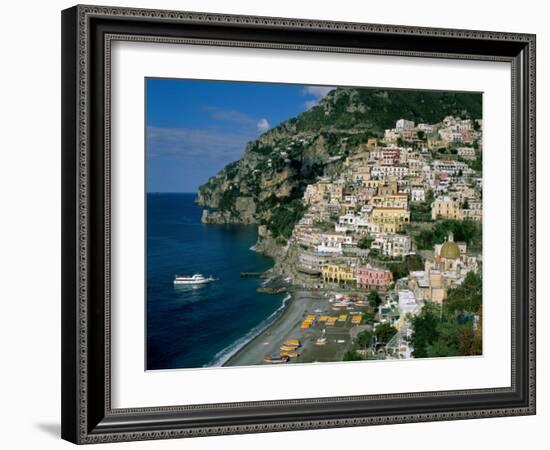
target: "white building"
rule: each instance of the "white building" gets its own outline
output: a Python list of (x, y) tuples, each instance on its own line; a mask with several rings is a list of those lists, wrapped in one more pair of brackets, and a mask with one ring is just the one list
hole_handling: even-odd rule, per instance
[(400, 136), (398, 132), (394, 129), (387, 129), (385, 130), (384, 139), (386, 143), (389, 143), (396, 142), (397, 140)]
[(319, 234), (315, 232), (309, 227), (305, 227), (297, 226), (294, 230), (294, 238), (298, 244), (304, 247), (312, 248), (317, 246), (320, 242)]
[(419, 305), (413, 292), (409, 290), (398, 291), (399, 303), (399, 308), (402, 313), (407, 314), (407, 313), (415, 315), (421, 311), (421, 305)]
[(424, 202), (426, 197), (425, 194), (426, 194), (425, 189), (419, 188), (414, 188), (410, 190), (411, 197), (411, 201), (414, 202)]
[(415, 125), (414, 121), (410, 121), (405, 119), (400, 119), (396, 122), (396, 126), (395, 128), (397, 132), (402, 133), (404, 130), (409, 129), (414, 129)]
[(356, 215), (350, 212), (348, 212), (348, 213), (339, 217), (339, 222), (338, 220), (339, 225), (355, 225), (357, 219)]
[(378, 165), (371, 168), (371, 177), (383, 178), (392, 177), (401, 178), (407, 176), (409, 172), (409, 168), (404, 166), (398, 166), (394, 165), (388, 166)]
[(381, 234), (372, 242), (371, 248), (379, 251), (383, 256), (394, 258), (402, 257), (411, 253), (411, 239), (409, 235), (393, 234)]
[(352, 237), (337, 233), (324, 233), (319, 235), (320, 243), (316, 249), (319, 254), (328, 254), (341, 255), (342, 253), (343, 244), (350, 245), (352, 244)]
[(434, 170), (438, 172), (442, 172), (446, 173), (450, 175), (458, 175), (462, 171), (463, 173), (469, 171), (468, 165), (463, 162), (451, 160), (435, 160), (433, 164)]
[(419, 123), (417, 126), (417, 130), (421, 131), (427, 134), (431, 134), (435, 130), (435, 126), (433, 125), (423, 123)]
[(475, 149), (471, 147), (461, 147), (457, 149), (458, 153), (458, 155), (464, 158), (469, 159), (475, 159), (476, 157)]

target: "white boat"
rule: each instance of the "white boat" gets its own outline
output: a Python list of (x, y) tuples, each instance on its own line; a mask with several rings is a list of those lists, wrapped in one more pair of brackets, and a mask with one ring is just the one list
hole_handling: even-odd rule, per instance
[(323, 329), (322, 332), (321, 336), (316, 340), (315, 345), (319, 346), (323, 346), (326, 345), (327, 341), (327, 339), (325, 333), (326, 333), (326, 329)]
[(176, 275), (173, 284), (193, 285), (204, 284), (211, 282), (216, 280), (212, 276), (206, 277), (200, 273), (196, 273), (195, 275), (189, 276)]
[(327, 338), (325, 337), (320, 337), (316, 340), (315, 345), (319, 346), (323, 346), (326, 345), (327, 341)]

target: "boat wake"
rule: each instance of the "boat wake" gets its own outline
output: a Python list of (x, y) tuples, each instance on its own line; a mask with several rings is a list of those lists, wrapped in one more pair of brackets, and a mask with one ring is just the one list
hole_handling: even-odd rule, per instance
[(284, 309), (287, 303), (291, 298), (291, 294), (288, 294), (283, 300), (281, 306), (268, 317), (259, 324), (253, 328), (241, 338), (216, 354), (210, 363), (203, 366), (204, 367), (221, 367), (233, 356), (246, 345), (255, 338), (270, 325), (271, 325), (274, 321)]

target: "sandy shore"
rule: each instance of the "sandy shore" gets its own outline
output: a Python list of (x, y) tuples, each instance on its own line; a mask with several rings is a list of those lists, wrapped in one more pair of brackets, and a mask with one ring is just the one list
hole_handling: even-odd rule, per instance
[[(322, 292), (296, 290), (291, 293), (292, 297), (287, 303), (280, 316), (269, 326), (225, 362), (224, 366), (242, 366), (267, 364), (262, 360), (266, 354), (279, 354), (279, 347), (288, 339), (300, 339), (302, 346), (298, 349), (299, 357), (292, 359), (290, 363), (322, 362), (342, 361), (344, 354), (351, 344), (350, 332), (351, 328), (349, 321), (344, 324), (338, 323), (335, 327), (327, 328), (321, 323), (317, 323), (309, 329), (304, 330), (300, 328), (301, 323), (307, 314), (338, 314), (331, 310), (330, 298)], [(326, 329), (327, 344), (323, 346), (315, 345), (316, 340), (322, 335), (322, 329)]]

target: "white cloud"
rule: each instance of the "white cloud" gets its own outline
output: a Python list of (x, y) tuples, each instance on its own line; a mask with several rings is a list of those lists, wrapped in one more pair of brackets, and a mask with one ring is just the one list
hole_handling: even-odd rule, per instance
[(271, 126), (266, 118), (255, 118), (244, 113), (234, 110), (228, 110), (213, 106), (207, 106), (203, 108), (209, 115), (212, 120), (217, 121), (222, 121), (231, 122), (238, 126), (243, 133), (253, 133), (255, 129), (257, 133), (262, 133), (270, 129)]
[(329, 86), (305, 86), (302, 92), (304, 96), (314, 97), (313, 98), (305, 101), (304, 104), (305, 108), (308, 110), (312, 108), (319, 103), (319, 101), (323, 99), (329, 92), (336, 88)]
[(304, 95), (307, 95), (312, 96), (319, 100), (323, 98), (325, 96), (331, 91), (336, 88), (329, 86), (307, 86), (305, 87), (304, 88)]
[(220, 108), (213, 106), (208, 106), (203, 109), (207, 111), (210, 116), (213, 120), (224, 121), (228, 121), (244, 127), (252, 127), (257, 122), (254, 118), (247, 115), (238, 111), (232, 110), (228, 110)]
[(147, 157), (172, 156), (184, 159), (203, 159), (229, 162), (241, 158), (244, 152), (247, 142), (255, 138), (254, 132), (223, 132), (215, 129), (185, 128), (167, 128), (148, 126), (147, 131)]
[(259, 120), (256, 125), (258, 132), (262, 133), (267, 131), (270, 127), (270, 125), (266, 118), (263, 118)]
[(309, 110), (318, 104), (318, 100), (312, 99), (313, 100), (308, 100), (304, 102), (304, 106), (305, 106), (307, 110)]

